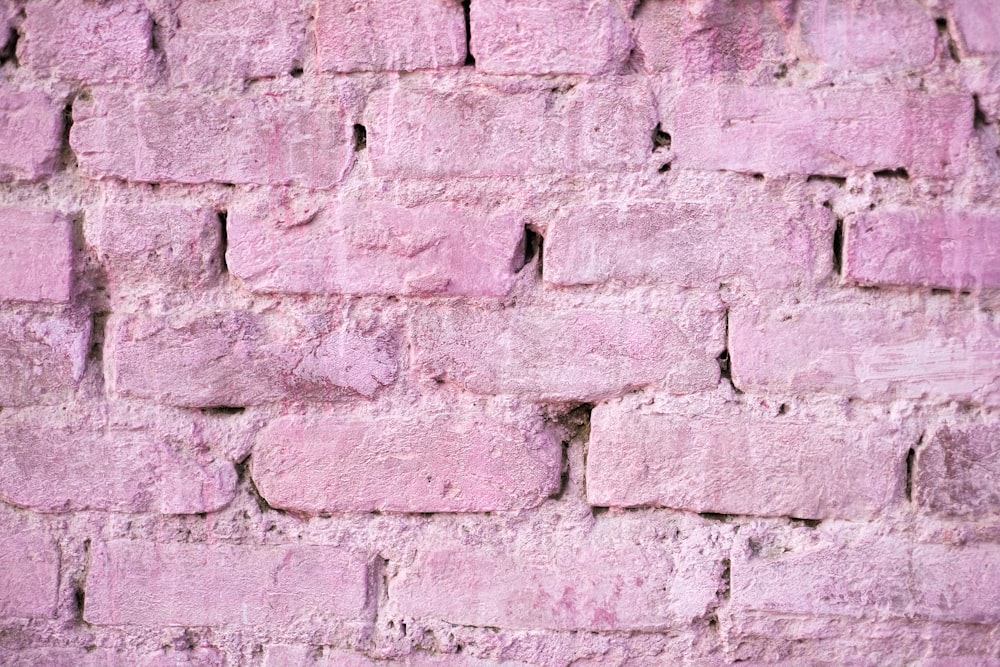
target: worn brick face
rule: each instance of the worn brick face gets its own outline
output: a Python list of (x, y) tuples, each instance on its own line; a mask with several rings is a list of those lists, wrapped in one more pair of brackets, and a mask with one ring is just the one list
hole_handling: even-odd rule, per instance
[(41, 92), (26, 90), (22, 91), (0, 83), (0, 144), (5, 148), (0, 154), (0, 182), (15, 181), (34, 181), (52, 174), (58, 162), (63, 124), (62, 109), (47, 95)]
[(0, 300), (64, 302), (69, 300), (72, 288), (73, 258), (72, 226), (69, 220), (55, 212), (35, 209), (13, 208), (0, 208), (0, 235), (9, 240), (0, 249)]
[(59, 556), (54, 542), (41, 531), (21, 530), (0, 526), (0, 618), (40, 618), (51, 617), (55, 614), (59, 567)]
[(50, 405), (70, 401), (83, 375), (91, 340), (91, 320), (85, 312), (71, 311), (52, 315), (34, 314), (0, 313), (0, 407), (16, 407), (34, 405)]

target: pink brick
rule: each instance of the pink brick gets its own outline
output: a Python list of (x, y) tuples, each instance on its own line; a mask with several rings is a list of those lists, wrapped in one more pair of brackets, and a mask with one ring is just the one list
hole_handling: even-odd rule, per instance
[(145, 652), (141, 650), (98, 648), (91, 646), (87, 648), (67, 648), (53, 647), (22, 649), (5, 657), (4, 667), (201, 667), (224, 667), (226, 663), (223, 655), (215, 648), (200, 648), (178, 651), (163, 649), (152, 652)]
[(13, 505), (43, 512), (62, 512), (84, 510), (186, 514), (215, 511), (229, 503), (236, 494), (237, 475), (231, 463), (212, 459), (208, 454), (196, 458), (176, 450), (165, 436), (143, 430), (108, 429), (99, 424), (94, 425), (70, 421), (54, 424), (61, 417), (53, 416), (45, 420), (9, 418), (0, 423), (0, 498)]
[(723, 568), (720, 550), (709, 544), (676, 544), (666, 539), (643, 544), (604, 538), (582, 539), (560, 544), (509, 545), (504, 548), (468, 544), (451, 548), (432, 547), (420, 550), (415, 563), (406, 567), (389, 580), (389, 608), (407, 618), (435, 619), (458, 625), (530, 630), (661, 631), (683, 626), (706, 614), (715, 602)]
[(55, 615), (59, 572), (59, 554), (53, 541), (41, 532), (31, 531), (16, 531), (11, 527), (0, 527), (0, 617), (50, 618)]
[(302, 64), (305, 52), (307, 19), (306, 4), (301, 0), (258, 0), (250, 4), (239, 0), (181, 0), (174, 11), (172, 29), (167, 32), (164, 48), (171, 81), (176, 84), (194, 84), (201, 87), (212, 87), (222, 83), (285, 75)]
[(832, 413), (827, 415), (791, 414), (772, 416), (734, 407), (706, 416), (702, 408), (685, 410), (669, 407), (643, 408), (613, 402), (593, 408), (586, 474), (588, 503), (600, 506), (660, 506), (699, 512), (795, 517), (813, 519), (874, 517), (902, 498), (904, 465), (908, 445), (889, 424)]
[(950, 3), (950, 8), (967, 53), (974, 55), (983, 55), (1000, 54), (1000, 6), (992, 0), (963, 0)]
[(133, 181), (197, 183), (220, 182), (259, 184), (296, 184), (320, 188), (331, 187), (341, 180), (353, 156), (343, 109), (336, 102), (310, 102), (278, 95), (233, 98), (208, 96), (203, 94), (176, 96), (137, 93), (126, 95), (100, 90), (91, 101), (79, 101), (74, 107), (74, 123), (69, 139), (83, 171), (92, 178), (116, 177)]
[(507, 660), (481, 659), (461, 654), (434, 654), (422, 652), (414, 652), (398, 660), (373, 659), (362, 653), (334, 648), (296, 645), (270, 645), (265, 648), (263, 667), (452, 667), (530, 667), (529, 663)]
[(306, 225), (284, 228), (275, 223), (273, 210), (255, 211), (235, 209), (230, 212), (227, 260), (230, 270), (253, 291), (268, 292), (404, 295), (476, 295), (497, 296), (507, 294), (513, 283), (519, 258), (523, 258), (523, 219), (514, 213), (491, 214), (484, 211), (437, 204), (408, 208), (389, 204), (344, 202), (331, 204)]
[(984, 424), (944, 424), (928, 435), (917, 453), (913, 474), (913, 494), (919, 506), (926, 511), (949, 516), (974, 518), (1000, 514), (1000, 426)]
[(937, 30), (934, 21), (918, 0), (862, 0), (858, 2), (844, 2), (840, 0), (804, 0), (798, 4), (798, 20), (801, 37), (810, 54), (822, 63), (840, 69), (856, 70), (877, 69), (882, 70), (915, 70), (931, 65), (936, 55)]
[(364, 559), (338, 547), (297, 545), (281, 546), (236, 546), (225, 544), (191, 544), (116, 541), (95, 544), (91, 552), (91, 562), (86, 583), (85, 620), (96, 625), (183, 626), (286, 626), (302, 622), (319, 626), (339, 618), (359, 618), (367, 600), (367, 565)]
[(68, 312), (55, 315), (40, 315), (0, 314), (0, 407), (17, 407), (35, 404), (48, 405), (64, 402), (71, 399), (83, 374), (90, 345), (91, 321), (85, 312)]
[(98, 3), (82, 0), (43, 0), (26, 5), (27, 14), (21, 29), (24, 36), (18, 44), (18, 59), (40, 74), (89, 83), (103, 83), (124, 80), (139, 81), (157, 76), (157, 67), (151, 45), (152, 20), (143, 4), (136, 0), (108, 3)]
[(734, 383), (744, 391), (785, 393), (828, 392), (873, 400), (904, 398), (927, 400), (957, 400), (1000, 405), (1000, 383), (996, 365), (1000, 354), (1000, 324), (985, 315), (961, 311), (925, 312), (911, 307), (900, 313), (889, 304), (876, 301), (857, 300), (772, 308), (749, 307), (732, 310), (729, 320), (729, 345)]
[(381, 334), (366, 335), (340, 327), (325, 317), (308, 322), (291, 322), (278, 317), (269, 318), (249, 312), (230, 311), (210, 315), (166, 316), (113, 316), (108, 324), (107, 371), (110, 388), (123, 395), (150, 399), (169, 404), (193, 407), (242, 406), (287, 400), (331, 400), (353, 394), (369, 396), (395, 379), (396, 364), (390, 342)]
[(720, 283), (743, 279), (755, 286), (773, 288), (820, 280), (829, 273), (832, 265), (829, 239), (833, 232), (833, 217), (826, 209), (805, 205), (793, 206), (757, 192), (750, 194), (731, 189), (716, 194), (720, 203), (669, 201), (606, 202), (566, 207), (550, 224), (545, 241), (544, 278), (557, 285), (594, 284), (618, 281), (628, 284), (674, 284), (715, 288)]
[(368, 152), (376, 175), (427, 178), (450, 176), (514, 176), (549, 173), (639, 169), (646, 161), (652, 149), (653, 111), (651, 93), (640, 83), (627, 78), (599, 83), (585, 83), (569, 88), (542, 88), (524, 81), (505, 90), (490, 86), (477, 77), (456, 75), (428, 82), (422, 79), (404, 80), (389, 89), (374, 92), (369, 102)]
[(457, 414), (438, 413), (370, 418), (343, 416), (315, 417), (287, 416), (274, 421), (259, 434), (252, 458), (252, 476), (259, 491), (271, 506), (306, 514), (384, 511), (421, 512), (477, 512), (522, 509), (536, 506), (559, 490), (562, 459), (561, 432), (545, 425), (541, 417), (513, 419), (472, 407), (465, 409), (452, 405)]
[(0, 182), (15, 180), (33, 181), (52, 174), (58, 164), (63, 124), (61, 108), (43, 93), (33, 91), (19, 92), (7, 86), (0, 85), (0, 146), (5, 147), (0, 153)]
[(478, 0), (470, 4), (471, 46), (477, 70), (493, 74), (550, 74), (561, 73), (604, 74), (619, 72), (627, 61), (632, 44), (625, 6), (616, 0)]
[(416, 2), (405, 0), (382, 0), (378, 2), (367, 2), (360, 0), (319, 0), (316, 19), (317, 62), (319, 69), (340, 72), (431, 69), (463, 65), (466, 57), (465, 22), (461, 4), (452, 0), (423, 0)]
[(55, 212), (21, 208), (0, 208), (0, 236), (5, 240), (0, 249), (0, 300), (65, 302), (71, 298), (73, 253), (72, 227), (69, 221)]
[(946, 545), (920, 544), (914, 546), (912, 570), (916, 599), (915, 603), (916, 615), (943, 622), (994, 624), (1000, 623), (1000, 545), (985, 543), (958, 547)]
[(992, 211), (962, 211), (914, 209), (877, 209), (848, 217), (845, 221), (844, 275), (856, 282), (867, 285), (925, 286), (956, 289), (1000, 288), (1000, 215)]
[(722, 169), (747, 172), (843, 175), (858, 170), (873, 171), (903, 167), (913, 176), (940, 177), (954, 172), (971, 133), (973, 108), (970, 95), (882, 89), (826, 88), (812, 91), (787, 88), (722, 86), (691, 86), (682, 92), (671, 132), (678, 166), (700, 169)]
[(189, 204), (151, 201), (117, 202), (112, 199), (98, 207), (92, 218), (100, 256), (104, 264), (111, 284), (145, 282), (182, 288), (211, 284), (218, 277), (221, 267), (221, 225), (214, 210)]
[(703, 298), (690, 304), (673, 304), (675, 311), (618, 312), (593, 309), (559, 310), (548, 308), (521, 308), (491, 312), (455, 306), (446, 310), (429, 310), (415, 317), (413, 340), (416, 363), (423, 374), (454, 383), (476, 393), (519, 395), (526, 400), (593, 401), (647, 386), (663, 387), (672, 393), (685, 393), (716, 386), (720, 374), (715, 357), (723, 350), (721, 313)]

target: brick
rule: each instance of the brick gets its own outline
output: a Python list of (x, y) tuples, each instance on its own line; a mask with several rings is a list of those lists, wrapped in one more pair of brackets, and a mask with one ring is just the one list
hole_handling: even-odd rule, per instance
[(919, 544), (914, 547), (912, 571), (916, 598), (915, 605), (917, 616), (943, 622), (994, 624), (1000, 623), (1000, 545), (984, 543), (959, 547), (933, 544)]
[(85, 621), (95, 625), (182, 626), (258, 626), (306, 623), (319, 625), (338, 619), (359, 618), (367, 601), (367, 564), (363, 558), (336, 547), (300, 545), (278, 546), (236, 546), (225, 544), (190, 544), (113, 541), (93, 545), (86, 585)]
[(119, 394), (187, 407), (242, 406), (289, 400), (326, 401), (357, 393), (368, 397), (395, 379), (396, 367), (395, 353), (387, 337), (339, 329), (329, 320), (298, 323), (242, 311), (228, 311), (209, 315), (113, 316), (108, 322), (107, 367), (109, 386)]
[(910, 71), (926, 67), (934, 61), (937, 48), (937, 30), (933, 19), (917, 0), (864, 0), (847, 3), (837, 0), (809, 0), (798, 4), (798, 21), (801, 38), (811, 56), (826, 65), (847, 70)]
[(0, 248), (0, 300), (65, 302), (70, 299), (72, 286), (73, 255), (72, 227), (70, 222), (56, 212), (21, 208), (0, 208), (0, 236), (6, 241)]
[(42, 93), (33, 91), (20, 92), (0, 84), (0, 145), (5, 147), (0, 153), (0, 182), (15, 180), (35, 181), (50, 175), (54, 172), (58, 164), (63, 126), (62, 111), (51, 99)]
[(1000, 216), (991, 211), (963, 211), (912, 209), (878, 209), (845, 218), (844, 275), (855, 282), (866, 285), (926, 286), (962, 290), (1000, 287)]
[(353, 157), (343, 108), (336, 102), (292, 100), (281, 94), (233, 98), (194, 94), (173, 96), (141, 93), (123, 94), (99, 90), (90, 101), (78, 101), (73, 110), (74, 123), (69, 138), (84, 174), (97, 178), (115, 177), (133, 181), (194, 183), (295, 184), (319, 188), (330, 188), (342, 179)]
[(114, 286), (128, 282), (145, 282), (182, 288), (209, 285), (219, 277), (222, 262), (221, 227), (215, 211), (204, 207), (180, 203), (143, 201), (119, 202), (112, 199), (98, 206), (92, 218), (99, 254), (107, 272), (109, 282)]
[(54, 315), (0, 313), (0, 407), (18, 407), (30, 405), (52, 405), (70, 400), (82, 378), (90, 346), (91, 322), (86, 313), (78, 310)]
[(200, 648), (178, 651), (163, 649), (153, 652), (126, 649), (116, 650), (91, 646), (87, 648), (71, 648), (51, 647), (22, 649), (5, 656), (5, 667), (109, 667), (176, 667), (180, 665), (187, 667), (225, 667), (225, 657), (215, 648)]
[(732, 376), (737, 387), (748, 392), (827, 392), (872, 400), (899, 398), (930, 400), (957, 400), (1000, 405), (1000, 384), (997, 379), (997, 361), (1000, 350), (1000, 324), (984, 316), (958, 310), (938, 313), (911, 308), (901, 311), (872, 299), (771, 308), (748, 307), (731, 310), (729, 320), (729, 350), (732, 360)]
[(593, 309), (563, 310), (530, 307), (489, 312), (455, 306), (445, 311), (431, 309), (414, 317), (412, 342), (417, 366), (423, 374), (457, 384), (476, 393), (518, 395), (527, 400), (564, 401), (594, 401), (646, 386), (660, 386), (672, 393), (685, 393), (716, 386), (720, 374), (715, 358), (723, 350), (721, 314), (704, 301), (691, 305), (692, 314), (675, 311), (618, 312)]
[(0, 617), (49, 618), (55, 616), (59, 573), (59, 554), (53, 541), (42, 533), (35, 531), (16, 531), (11, 527), (0, 527)]
[(174, 84), (190, 84), (208, 88), (226, 82), (240, 82), (253, 79), (286, 75), (303, 63), (306, 40), (307, 14), (302, 0), (263, 0), (249, 4), (235, 0), (216, 0), (212, 2), (197, 0), (181, 0), (175, 9), (172, 29), (167, 32), (164, 49), (171, 80)]
[(386, 511), (407, 512), (476, 512), (514, 510), (534, 507), (559, 490), (562, 461), (561, 432), (545, 425), (540, 415), (518, 419), (489, 413), (483, 409), (451, 407), (456, 412), (370, 418), (345, 416), (281, 417), (259, 432), (252, 459), (252, 475), (259, 492), (271, 506), (304, 514)]
[(166, 437), (141, 429), (114, 429), (71, 421), (55, 424), (61, 417), (53, 416), (44, 420), (7, 418), (0, 425), (0, 498), (16, 506), (42, 512), (93, 510), (124, 512), (155, 512), (167, 514), (190, 514), (215, 511), (227, 505), (236, 494), (237, 475), (232, 463), (213, 459), (207, 454), (195, 458), (174, 448)]
[(923, 510), (947, 516), (976, 518), (1000, 513), (1000, 427), (986, 424), (945, 424), (932, 432), (917, 451), (913, 475), (913, 494), (917, 503)]
[(284, 228), (273, 223), (274, 211), (232, 210), (229, 217), (227, 262), (231, 271), (253, 291), (310, 294), (405, 295), (455, 295), (500, 296), (510, 291), (523, 250), (524, 221), (520, 215), (509, 213), (494, 214), (434, 203), (412, 208), (374, 202), (364, 203), (331, 203), (306, 225)]
[(704, 414), (704, 408), (682, 410), (665, 405), (643, 410), (619, 402), (598, 405), (592, 411), (586, 475), (588, 503), (600, 506), (659, 506), (696, 512), (795, 517), (813, 519), (874, 517), (902, 498), (904, 463), (908, 445), (889, 424), (839, 414), (819, 415), (812, 414), (764, 415), (743, 407)]
[(833, 217), (826, 209), (805, 205), (794, 206), (754, 192), (751, 196), (733, 189), (715, 194), (721, 201), (665, 201), (605, 202), (566, 207), (550, 224), (545, 239), (544, 280), (558, 285), (599, 284), (615, 281), (627, 284), (668, 284), (715, 288), (720, 283), (741, 279), (759, 287), (776, 288), (817, 281), (829, 274), (832, 263), (828, 240), (833, 232)]
[(362, 653), (328, 647), (319, 647), (295, 645), (271, 645), (265, 647), (263, 667), (354, 667), (529, 667), (528, 663), (506, 660), (480, 659), (460, 654), (433, 654), (421, 652), (415, 652), (397, 660), (375, 660)]
[(23, 37), (18, 44), (18, 58), (39, 74), (93, 84), (120, 81), (140, 81), (157, 76), (157, 65), (151, 47), (152, 21), (144, 5), (137, 0), (109, 3), (98, 3), (81, 0), (42, 1), (26, 4), (26, 17), (21, 28)]
[(950, 3), (950, 10), (962, 39), (965, 52), (971, 55), (987, 55), (1000, 54), (1000, 6), (991, 0), (961, 0), (963, 1)]
[(784, 88), (692, 85), (682, 92), (671, 131), (677, 166), (700, 169), (720, 169), (771, 174), (812, 174), (842, 176), (858, 170), (871, 171), (904, 167), (911, 176), (941, 177), (954, 172), (971, 133), (973, 110), (971, 96), (947, 93), (933, 94), (918, 91), (848, 88), (825, 88), (813, 91)]
[(320, 0), (317, 7), (316, 24), (317, 65), (320, 70), (341, 72), (433, 69), (463, 65), (466, 57), (465, 21), (461, 4), (450, 0), (425, 0), (418, 2), (403, 0), (384, 0), (380, 2), (364, 2), (360, 0)]
[(404, 80), (390, 88), (374, 92), (369, 101), (368, 150), (375, 175), (426, 178), (450, 176), (513, 176), (605, 170), (636, 170), (646, 162), (652, 149), (652, 131), (655, 125), (650, 92), (640, 83), (627, 78), (560, 88), (538, 88), (522, 82), (523, 88), (499, 90), (474, 77), (460, 75), (428, 83), (421, 79)]
[(629, 56), (632, 43), (625, 6), (616, 0), (480, 0), (470, 4), (471, 48), (477, 70), (493, 74), (556, 74), (560, 73), (613, 74), (621, 71)]

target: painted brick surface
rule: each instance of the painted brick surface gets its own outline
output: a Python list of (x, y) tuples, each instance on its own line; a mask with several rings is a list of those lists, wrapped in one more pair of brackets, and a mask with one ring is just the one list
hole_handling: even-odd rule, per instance
[(30, 618), (52, 617), (55, 613), (59, 570), (59, 554), (53, 541), (41, 531), (19, 530), (5, 526), (0, 535), (0, 613), (3, 617)]
[(73, 262), (72, 233), (71, 223), (56, 212), (18, 208), (1, 208), (0, 213), (0, 232), (8, 241), (0, 251), (0, 300), (66, 302), (70, 299)]
[(83, 375), (91, 340), (91, 321), (84, 312), (72, 311), (53, 315), (9, 313), (0, 314), (0, 406), (7, 407), (56, 404), (70, 401)]
[(1000, 475), (1000, 442), (996, 426), (981, 424), (944, 424), (928, 437), (919, 452), (915, 467), (913, 484), (915, 497), (920, 507), (931, 512), (959, 516), (982, 516), (1000, 512), (1000, 489), (996, 478)]
[(0, 143), (5, 147), (0, 157), (0, 182), (25, 180), (32, 181), (52, 174), (58, 161), (63, 123), (61, 109), (49, 96), (41, 92), (27, 90), (21, 91), (6, 85), (0, 85)]

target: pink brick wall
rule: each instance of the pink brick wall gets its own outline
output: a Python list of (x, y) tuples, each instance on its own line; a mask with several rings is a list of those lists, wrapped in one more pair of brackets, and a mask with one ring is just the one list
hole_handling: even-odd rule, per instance
[(379, 667), (837, 665), (1000, 667), (1000, 2), (979, 0), (0, 0), (0, 666)]

